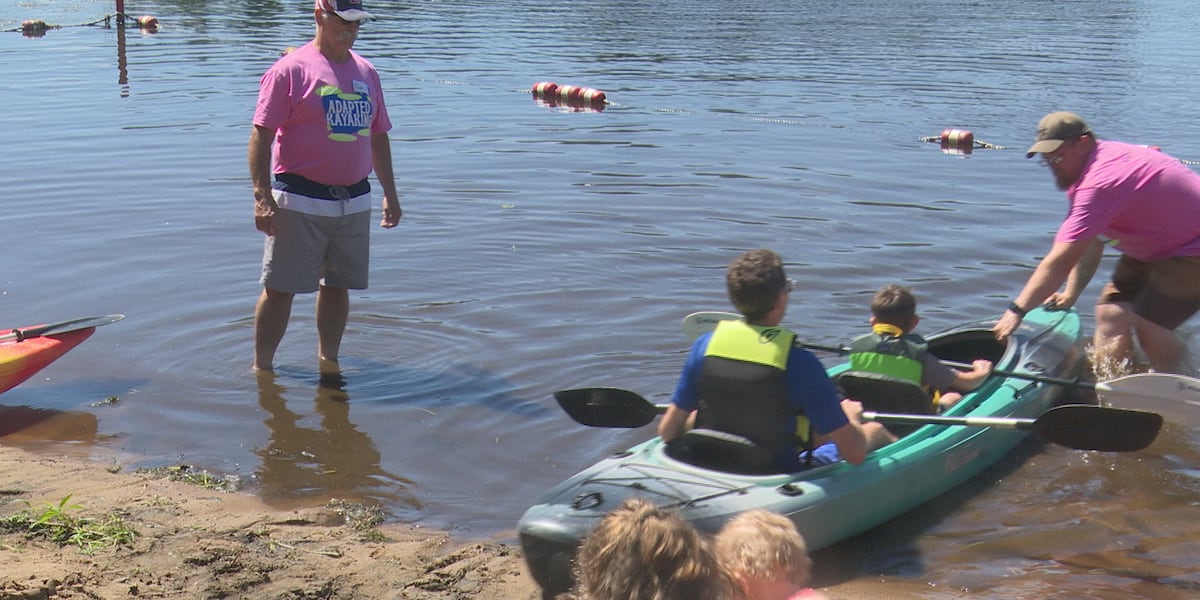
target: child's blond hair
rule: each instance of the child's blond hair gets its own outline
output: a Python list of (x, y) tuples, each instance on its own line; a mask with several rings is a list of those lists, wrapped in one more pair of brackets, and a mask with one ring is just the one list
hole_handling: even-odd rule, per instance
[(714, 550), (719, 565), (726, 575), (736, 580), (751, 578), (769, 580), (781, 571), (787, 574), (790, 580), (799, 585), (806, 585), (810, 575), (811, 563), (804, 540), (792, 521), (786, 517), (766, 510), (756, 509), (741, 513), (726, 523), (714, 538)]

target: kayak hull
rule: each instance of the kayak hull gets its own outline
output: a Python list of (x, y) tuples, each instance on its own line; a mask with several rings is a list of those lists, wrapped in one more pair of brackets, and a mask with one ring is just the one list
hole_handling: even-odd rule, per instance
[[(677, 510), (701, 531), (716, 532), (730, 517), (749, 509), (767, 509), (791, 517), (813, 551), (871, 529), (933, 499), (969, 479), (1007, 455), (1028, 433), (1017, 429), (932, 425), (924, 425), (896, 442), (871, 454), (863, 464), (855, 466), (844, 462), (795, 473), (764, 475), (740, 475), (701, 468), (668, 457), (661, 439), (655, 438), (599, 461), (546, 492), (520, 519), (517, 529), (531, 575), (547, 595), (566, 591), (572, 584), (571, 565), (577, 547), (599, 519), (629, 497), (638, 496)], [(1075, 311), (1050, 311), (1032, 310), (1006, 345), (995, 342), (990, 330), (996, 319), (972, 322), (929, 336), (930, 347), (941, 359), (965, 362), (981, 357), (992, 359), (997, 369), (1022, 374), (1064, 378), (1074, 377), (1082, 362), (1080, 319)], [(948, 416), (1036, 418), (1057, 403), (1065, 387), (997, 374), (946, 412)], [(829, 369), (832, 376), (846, 369), (845, 364)]]
[[(15, 340), (0, 342), (0, 393), (7, 391), (28, 379), (41, 370), (84, 341), (95, 332), (95, 326), (48, 336), (31, 337), (20, 341)], [(0, 337), (12, 331), (0, 331)]]

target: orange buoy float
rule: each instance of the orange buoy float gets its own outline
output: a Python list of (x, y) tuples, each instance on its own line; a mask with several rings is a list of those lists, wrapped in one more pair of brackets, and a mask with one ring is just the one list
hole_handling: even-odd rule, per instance
[(27, 35), (40, 35), (45, 33), (50, 27), (44, 20), (24, 20), (21, 25), (21, 32)]
[(556, 95), (558, 90), (558, 85), (553, 82), (538, 82), (533, 85), (531, 89), (532, 94), (536, 97), (544, 98), (544, 97)]
[(553, 108), (566, 107), (578, 112), (602, 112), (607, 102), (606, 95), (601, 91), (593, 88), (573, 85), (560, 85), (549, 81), (536, 83), (532, 86), (531, 91), (535, 101), (538, 105)]
[(604, 104), (606, 101), (606, 95), (601, 91), (587, 87), (568, 85), (558, 86), (558, 95), (560, 100), (573, 104)]
[(972, 151), (974, 147), (974, 136), (969, 130), (959, 129), (947, 129), (942, 131), (939, 138), (942, 151), (948, 154), (954, 154), (969, 155)]
[(947, 129), (940, 133), (941, 145), (945, 146), (968, 147), (973, 147), (974, 143), (974, 137), (972, 131), (961, 129)]
[(555, 94), (559, 100), (566, 101), (570, 101), (572, 94), (576, 94), (577, 86), (571, 85), (562, 85), (557, 88)]
[(157, 31), (159, 24), (158, 20), (156, 17), (148, 15), (139, 16), (136, 21), (139, 28), (150, 32)]

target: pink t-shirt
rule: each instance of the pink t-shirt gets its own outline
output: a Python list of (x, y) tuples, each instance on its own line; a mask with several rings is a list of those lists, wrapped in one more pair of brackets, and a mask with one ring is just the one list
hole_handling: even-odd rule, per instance
[(262, 77), (253, 124), (277, 131), (273, 145), (274, 173), (293, 173), (328, 185), (349, 185), (365, 179), (372, 169), (371, 134), (385, 133), (391, 129), (378, 74), (370, 62), (352, 51), (350, 61), (340, 64), (332, 63), (311, 42), (279, 59)]
[(1099, 140), (1094, 154), (1078, 182), (1067, 190), (1071, 210), (1055, 236), (1055, 243), (1102, 238), (1133, 259), (1149, 262), (1179, 256), (1200, 256), (1200, 175), (1176, 159), (1156, 150), (1122, 142)]

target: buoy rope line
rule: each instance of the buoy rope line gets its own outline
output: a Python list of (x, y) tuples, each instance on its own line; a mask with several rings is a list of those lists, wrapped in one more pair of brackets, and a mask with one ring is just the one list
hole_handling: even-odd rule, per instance
[(158, 19), (151, 16), (136, 17), (122, 13), (113, 13), (92, 21), (73, 25), (51, 24), (39, 19), (24, 20), (19, 26), (1, 31), (22, 33), (28, 35), (41, 35), (48, 31), (72, 27), (85, 27), (102, 25), (109, 28), (113, 19), (117, 19), (120, 24), (129, 23), (144, 29), (158, 29)]
[[(976, 148), (1002, 150), (1009, 147), (993, 144), (974, 138), (970, 131), (957, 129), (947, 129), (937, 136), (926, 136), (918, 138), (919, 141), (940, 144), (943, 150), (958, 149), (968, 154), (970, 149)], [(1179, 162), (1192, 166), (1200, 165), (1200, 161), (1178, 158)], [(1160, 147), (1152, 145), (1146, 145), (1146, 147), (1161, 151)]]
[[(999, 150), (1008, 149), (1008, 147), (990, 143), (979, 139), (973, 139), (973, 148), (988, 149)], [(918, 138), (918, 140), (922, 142), (943, 143), (943, 136), (939, 135), (940, 136), (927, 136)]]
[[(570, 111), (600, 112), (609, 107), (623, 106), (608, 98), (604, 92), (590, 87), (570, 85), (561, 85), (548, 81), (534, 83), (531, 87), (511, 91), (530, 94), (539, 105)], [(118, 19), (120, 24), (130, 23), (139, 28), (151, 31), (157, 30), (159, 24), (157, 18), (147, 15), (136, 17), (123, 13), (113, 13), (89, 22), (72, 25), (49, 24), (41, 20), (27, 20), (17, 27), (1, 31), (22, 33), (26, 35), (42, 35), (50, 30), (70, 27), (111, 26), (112, 19)], [(941, 144), (943, 151), (967, 154), (973, 149), (1004, 150), (1009, 148), (975, 138), (970, 130), (956, 129), (946, 129), (940, 135), (917, 137), (918, 141)], [(747, 116), (751, 121), (783, 125), (822, 126), (818, 124), (777, 117)], [(412, 74), (417, 81), (452, 86), (474, 86), (469, 82), (431, 78)], [(652, 111), (662, 113), (692, 115), (701, 114), (697, 111), (674, 108), (657, 108)], [(1191, 166), (1200, 165), (1200, 161), (1179, 158), (1181, 163)], [(282, 56), (296, 48), (289, 47), (277, 53)]]

